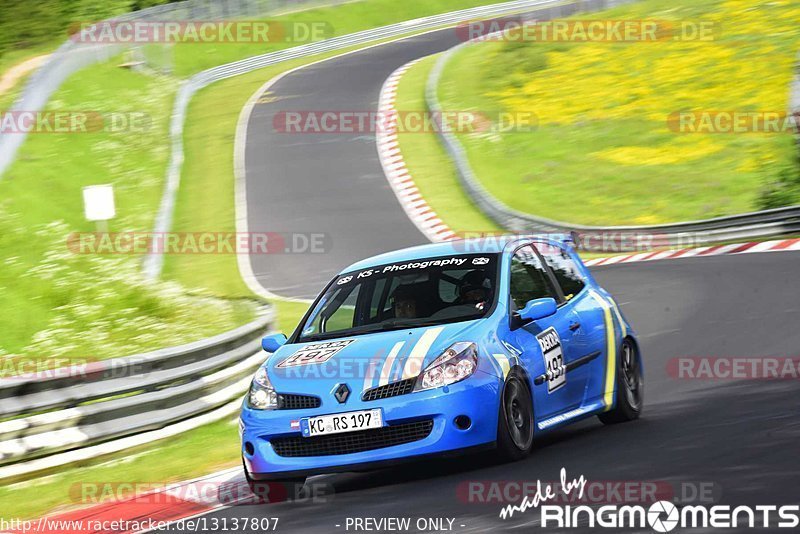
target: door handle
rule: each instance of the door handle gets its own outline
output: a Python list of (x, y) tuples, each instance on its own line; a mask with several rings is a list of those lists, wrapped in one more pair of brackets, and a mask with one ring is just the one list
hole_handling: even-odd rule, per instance
[(574, 332), (574, 331), (578, 330), (581, 326), (580, 322), (572, 321), (574, 322), (570, 322), (569, 329)]

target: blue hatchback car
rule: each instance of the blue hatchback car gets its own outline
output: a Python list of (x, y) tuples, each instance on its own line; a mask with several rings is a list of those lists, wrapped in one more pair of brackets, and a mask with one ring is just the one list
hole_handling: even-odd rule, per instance
[(294, 333), (287, 339), (283, 334), (264, 337), (263, 348), (271, 354), (255, 375), (241, 411), (242, 456), (248, 480), (302, 480), (308, 475), (369, 469), (398, 461), (492, 447), (508, 460), (523, 458), (531, 449), (534, 438), (544, 432), (596, 414), (605, 424), (637, 419), (643, 407), (642, 359), (635, 333), (608, 292), (599, 287), (568, 242), (533, 236), (526, 238), (489, 238), (424, 245), (381, 255), (353, 264), (333, 279), (314, 302)]

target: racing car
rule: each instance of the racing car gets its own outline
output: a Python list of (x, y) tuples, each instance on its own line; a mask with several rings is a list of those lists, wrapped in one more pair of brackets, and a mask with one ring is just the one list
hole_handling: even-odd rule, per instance
[(538, 435), (596, 414), (606, 424), (635, 420), (643, 410), (643, 362), (636, 335), (612, 296), (597, 284), (568, 240), (532, 236), (504, 240), (488, 238), (430, 244), (383, 254), (355, 263), (333, 278), (317, 297), (290, 338), (280, 333), (263, 338), (262, 345), (269, 358), (256, 372), (242, 406), (240, 419), (241, 451), (248, 482), (278, 480), (302, 483), (308, 475), (366, 470), (401, 461), (486, 449), (508, 461), (526, 457)]

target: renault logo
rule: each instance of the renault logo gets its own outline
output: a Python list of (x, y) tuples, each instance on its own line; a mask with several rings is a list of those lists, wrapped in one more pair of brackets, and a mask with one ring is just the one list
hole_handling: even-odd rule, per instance
[(342, 383), (337, 386), (333, 393), (335, 398), (341, 404), (345, 403), (349, 396), (350, 392), (350, 388), (346, 384)]

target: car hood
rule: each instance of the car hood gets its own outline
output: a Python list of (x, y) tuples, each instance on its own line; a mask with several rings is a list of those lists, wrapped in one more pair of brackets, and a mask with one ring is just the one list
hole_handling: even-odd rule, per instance
[(442, 325), (380, 332), (305, 343), (287, 344), (271, 355), (265, 363), (270, 380), (279, 393), (325, 394), (341, 383), (347, 383), (353, 391), (362, 391), (379, 385), (417, 376), (423, 369), (453, 343), (460, 341), (479, 341), (475, 330), (481, 320), (474, 320)]

